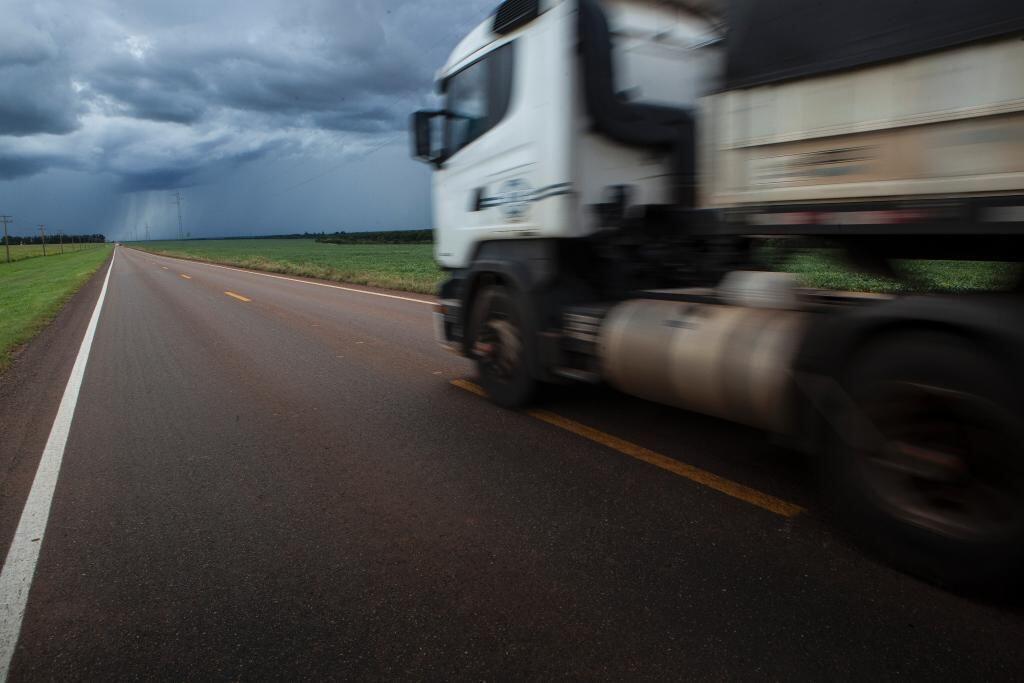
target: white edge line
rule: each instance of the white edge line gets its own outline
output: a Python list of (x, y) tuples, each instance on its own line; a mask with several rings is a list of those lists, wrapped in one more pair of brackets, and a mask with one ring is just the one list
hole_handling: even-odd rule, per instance
[(201, 261), (195, 261), (188, 259), (180, 259), (173, 257), (136, 250), (142, 253), (161, 258), (168, 258), (185, 261), (211, 267), (225, 269), (255, 275), (304, 284), (336, 289), (370, 295), (413, 302), (430, 305), (434, 305), (435, 301), (430, 301), (408, 297), (364, 290), (348, 287), (294, 278), (268, 273), (233, 267)]
[(19, 636), (45, 531), (70, 429), (85, 371), (116, 256), (115, 248), (102, 287), (69, 377), (27, 499), (0, 575), (0, 681), (6, 681)]

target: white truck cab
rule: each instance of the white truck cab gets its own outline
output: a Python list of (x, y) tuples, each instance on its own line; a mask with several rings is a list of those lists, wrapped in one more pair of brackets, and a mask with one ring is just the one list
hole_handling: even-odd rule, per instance
[[(582, 237), (598, 230), (597, 217), (586, 207), (606, 201), (607, 187), (630, 187), (633, 201), (652, 205), (673, 203), (669, 149), (641, 147), (596, 132), (585, 101), (585, 78), (597, 78), (598, 67), (580, 68), (579, 9), (573, 0), (548, 0), (534, 4), (536, 15), (524, 24), (519, 16), (498, 14), (479, 25), (459, 43), (437, 76), (438, 91), (444, 95), (444, 113), (434, 114), (438, 146), (421, 154), (436, 165), (433, 177), (437, 262), (450, 269), (469, 266), (478, 244), (490, 240)], [(620, 96), (631, 102), (690, 112), (719, 78), (721, 56), (713, 23), (669, 2), (607, 2), (607, 27), (617, 46), (613, 53), (593, 56), (595, 64), (603, 58), (614, 61), (614, 72), (600, 74)], [(429, 116), (422, 117), (422, 125), (431, 125)]]
[[(444, 108), (413, 114), (414, 156), (433, 165), (435, 257), (448, 276), (440, 287), (436, 317), (441, 344), (475, 361), (480, 383), (494, 402), (512, 408), (526, 405), (545, 382), (607, 382), (625, 393), (775, 432), (822, 459), (827, 500), (848, 528), (893, 564), (948, 585), (983, 586), (1020, 578), (1024, 565), (1024, 377), (1024, 85), (1024, 16), (1019, 0), (930, 0), (923, 14), (919, 0), (509, 0), (460, 42), (436, 77)], [(895, 259), (977, 259), (1017, 263), (1018, 280), (1006, 291), (898, 296), (800, 288), (791, 274), (767, 272), (754, 246), (778, 236), (841, 251), (856, 267), (896, 277)]]

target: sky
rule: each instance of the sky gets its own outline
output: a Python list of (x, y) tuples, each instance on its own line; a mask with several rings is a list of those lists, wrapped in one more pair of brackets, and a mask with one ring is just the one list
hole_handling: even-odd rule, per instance
[(183, 228), (191, 237), (430, 227), (429, 167), (409, 159), (408, 118), (413, 110), (434, 105), (432, 77), (459, 39), (492, 11), (498, 0), (0, 0), (0, 213), (14, 216), (13, 234), (27, 234), (40, 222), (51, 232), (106, 234), (109, 239), (143, 238), (147, 222), (153, 239), (175, 237), (178, 219), (173, 194), (180, 191)]

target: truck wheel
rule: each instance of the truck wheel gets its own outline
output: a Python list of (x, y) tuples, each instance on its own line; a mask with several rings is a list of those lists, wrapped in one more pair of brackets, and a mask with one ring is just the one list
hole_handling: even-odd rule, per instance
[(526, 405), (532, 397), (536, 388), (536, 382), (530, 371), (530, 341), (524, 331), (522, 304), (507, 287), (495, 285), (486, 287), (478, 295), (474, 306), (471, 328), (471, 353), (477, 364), (480, 384), (494, 403), (507, 408), (517, 408)]
[(964, 590), (989, 590), (1019, 579), (1024, 561), (1024, 436), (1021, 432), (1018, 397), (994, 361), (986, 359), (982, 352), (956, 336), (937, 333), (899, 336), (871, 346), (856, 359), (845, 384), (850, 401), (839, 421), (841, 425), (825, 464), (826, 492), (836, 515), (858, 539), (899, 568), (941, 585)]

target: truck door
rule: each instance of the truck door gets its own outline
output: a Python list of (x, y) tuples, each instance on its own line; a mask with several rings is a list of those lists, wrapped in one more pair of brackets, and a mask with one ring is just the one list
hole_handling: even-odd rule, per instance
[(467, 265), (474, 244), (486, 238), (485, 233), (522, 228), (528, 217), (528, 202), (532, 194), (531, 173), (534, 160), (530, 151), (530, 127), (524, 117), (530, 112), (514, 98), (515, 45), (514, 41), (500, 46), (451, 75), (444, 82), (446, 119), (444, 136), (445, 160), (433, 178), (437, 228), (436, 257), (443, 266), (460, 267)]

